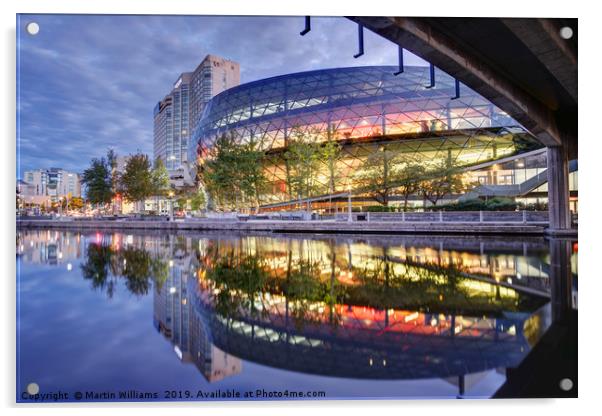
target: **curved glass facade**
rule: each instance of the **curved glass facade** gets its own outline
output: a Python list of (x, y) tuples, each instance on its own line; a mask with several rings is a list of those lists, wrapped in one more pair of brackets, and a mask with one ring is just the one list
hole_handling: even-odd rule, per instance
[[(337, 192), (353, 184), (353, 174), (359, 170), (366, 157), (384, 144), (392, 146), (397, 153), (410, 153), (417, 159), (453, 158), (458, 164), (467, 166), (507, 156), (540, 146), (512, 118), (469, 88), (461, 85), (460, 98), (455, 98), (455, 80), (441, 71), (436, 71), (434, 88), (428, 88), (430, 76), (428, 67), (406, 67), (405, 72), (397, 76), (392, 75), (398, 68), (391, 66), (372, 66), (319, 70), (285, 75), (244, 84), (221, 93), (210, 101), (196, 127), (190, 147), (190, 160), (196, 159), (200, 163), (211, 154), (212, 145), (220, 135), (232, 135), (241, 143), (254, 140), (261, 149), (274, 155), (282, 154), (292, 134), (309, 134), (318, 141), (339, 140), (343, 145), (343, 156), (338, 162), (339, 173), (335, 186)], [(267, 177), (273, 185), (273, 193), (265, 203), (289, 200), (285, 183), (285, 169), (278, 157), (272, 157), (266, 169)], [(327, 188), (328, 179), (324, 176), (324, 183)]]

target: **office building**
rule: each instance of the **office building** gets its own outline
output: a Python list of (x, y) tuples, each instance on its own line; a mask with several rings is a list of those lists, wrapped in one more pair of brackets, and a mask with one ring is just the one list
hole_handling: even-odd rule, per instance
[(187, 164), (187, 152), (191, 131), (201, 115), (208, 101), (217, 94), (240, 83), (240, 68), (238, 63), (212, 55), (207, 55), (194, 71), (182, 73), (177, 79), (171, 91), (160, 101), (154, 107), (154, 160), (158, 157), (162, 159), (168, 170), (173, 183), (177, 186), (189, 182)]
[(21, 195), (31, 197), (48, 197), (49, 201), (56, 202), (60, 198), (81, 197), (81, 188), (80, 177), (78, 173), (72, 172), (59, 168), (50, 168), (48, 169), (42, 169), (27, 171), (23, 175), (23, 183), (19, 186)]

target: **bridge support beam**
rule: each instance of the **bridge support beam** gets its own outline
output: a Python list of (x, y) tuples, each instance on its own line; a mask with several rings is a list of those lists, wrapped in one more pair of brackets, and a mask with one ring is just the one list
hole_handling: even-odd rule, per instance
[(551, 285), (552, 318), (554, 322), (563, 321), (569, 314), (572, 307), (572, 283), (571, 260), (571, 241), (563, 238), (551, 238), (549, 241), (550, 255), (550, 270), (549, 274)]
[(548, 233), (553, 234), (561, 234), (571, 229), (571, 218), (569, 206), (569, 183), (568, 151), (566, 146), (547, 147), (548, 197), (549, 223)]

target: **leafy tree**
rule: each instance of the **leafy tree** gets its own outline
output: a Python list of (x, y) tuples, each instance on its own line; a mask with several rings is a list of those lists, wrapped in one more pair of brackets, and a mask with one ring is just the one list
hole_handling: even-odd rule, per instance
[(216, 140), (213, 150), (213, 157), (205, 162), (201, 170), (202, 180), (206, 187), (207, 191), (218, 207), (227, 208), (238, 205), (240, 194), (240, 185), (237, 181), (236, 144), (233, 136), (223, 135)]
[(200, 186), (192, 195), (190, 200), (192, 210), (197, 211), (201, 210), (205, 208), (207, 203), (204, 189)]
[(342, 147), (333, 135), (329, 128), (328, 135), (328, 140), (320, 147), (319, 156), (320, 160), (326, 164), (329, 176), (328, 193), (330, 194), (334, 193), (336, 185), (337, 167), (337, 163), (341, 156)]
[[(110, 177), (111, 189), (114, 197), (118, 195), (119, 191), (119, 176), (120, 174), (118, 170), (117, 153), (113, 149), (109, 148), (106, 156), (108, 168), (110, 169)], [(115, 212), (115, 198), (112, 198), (112, 211)]]
[(99, 205), (104, 205), (110, 203), (114, 195), (113, 191), (111, 171), (109, 164), (105, 158), (101, 157), (100, 159), (96, 158), (92, 159), (90, 167), (83, 171), (81, 182), (85, 185), (87, 198), (92, 204)]
[(175, 206), (181, 209), (182, 210), (186, 209), (189, 199), (188, 199), (186, 194), (180, 194), (175, 200)]
[(237, 144), (235, 136), (224, 136), (217, 139), (214, 149), (213, 157), (205, 163), (202, 169), (202, 179), (207, 191), (218, 206), (225, 209), (233, 207), (237, 209), (244, 205), (253, 205), (258, 209), (260, 202), (261, 196), (265, 191), (267, 184), (263, 169), (264, 152), (258, 149), (257, 143), (253, 141), (243, 144)]
[(425, 169), (422, 164), (418, 163), (419, 162), (409, 160), (405, 162), (396, 174), (396, 181), (399, 185), (395, 190), (395, 192), (402, 196), (404, 202), (403, 207), (404, 211), (407, 210), (408, 200), (410, 196), (418, 192), (420, 188), (420, 181), (425, 173)]
[(266, 191), (267, 181), (264, 172), (263, 166), (264, 152), (259, 150), (255, 141), (250, 141), (249, 143), (239, 146), (236, 153), (235, 161), (240, 182), (241, 190), (246, 199), (253, 202), (257, 211), (259, 209), (261, 196)]
[(127, 162), (123, 173), (120, 178), (120, 187), (125, 198), (130, 201), (135, 202), (140, 202), (154, 194), (153, 176), (148, 156), (141, 153), (130, 156)]
[(117, 169), (118, 165), (117, 160), (117, 154), (114, 150), (110, 148), (107, 152), (107, 165), (110, 170), (111, 182), (111, 188), (114, 194), (117, 193), (119, 185), (119, 173)]
[(69, 198), (68, 204), (71, 209), (78, 210), (82, 209), (84, 205), (84, 200), (80, 197), (74, 197), (70, 199)]
[(462, 179), (463, 174), (462, 170), (459, 166), (448, 160), (443, 159), (433, 164), (427, 171), (425, 175), (428, 178), (420, 182), (419, 189), (419, 193), (425, 200), (430, 202), (435, 206), (440, 199), (451, 194), (464, 192), (467, 188)]
[(397, 185), (395, 176), (396, 174), (396, 165), (398, 162), (398, 154), (383, 145), (376, 151), (371, 153), (367, 158), (357, 176), (361, 183), (371, 197), (384, 206), (388, 206), (389, 201), (394, 189)]
[(164, 196), (169, 192), (170, 188), (170, 181), (169, 174), (165, 165), (160, 157), (157, 157), (154, 162), (154, 166), (152, 172), (152, 180), (153, 194), (157, 196)]
[(314, 135), (305, 133), (295, 128), (292, 136), (289, 140), (284, 156), (287, 172), (287, 179), (290, 198), (296, 197), (299, 199), (310, 197), (318, 188), (318, 184), (317, 180), (320, 166), (320, 146), (316, 141)]

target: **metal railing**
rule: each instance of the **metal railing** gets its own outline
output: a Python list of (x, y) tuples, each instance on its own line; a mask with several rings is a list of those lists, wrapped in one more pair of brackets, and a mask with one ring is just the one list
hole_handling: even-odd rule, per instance
[[(353, 221), (380, 222), (437, 222), (460, 223), (535, 223), (542, 224), (548, 222), (548, 211), (434, 211), (430, 212), (352, 212)], [(340, 213), (335, 216), (336, 221), (348, 221), (349, 217), (348, 213)]]

